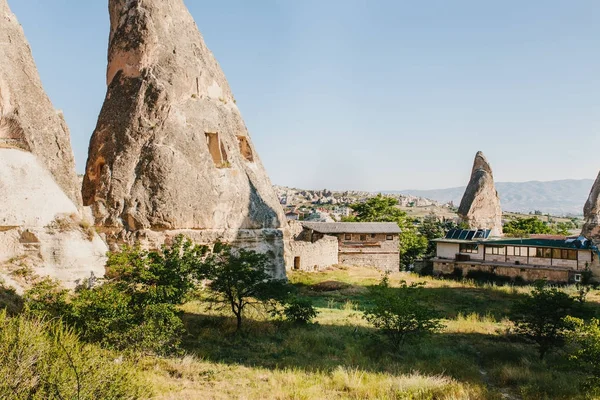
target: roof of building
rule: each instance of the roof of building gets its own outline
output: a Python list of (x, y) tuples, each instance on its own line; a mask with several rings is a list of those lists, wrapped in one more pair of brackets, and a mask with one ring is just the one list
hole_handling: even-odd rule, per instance
[(332, 223), (326, 222), (302, 222), (302, 226), (320, 233), (328, 234), (351, 233), (374, 233), (399, 234), (401, 231), (397, 224), (393, 222), (336, 222)]
[(435, 242), (450, 243), (471, 243), (482, 244), (488, 246), (522, 246), (535, 247), (556, 248), (569, 249), (596, 250), (592, 243), (592, 242), (584, 238), (557, 239), (547, 238), (532, 238), (510, 238), (500, 239), (494, 238), (486, 240), (478, 239), (466, 240), (468, 239), (447, 239), (449, 238), (434, 239)]
[(568, 240), (562, 239), (563, 240), (540, 238), (511, 238), (507, 239), (490, 240), (483, 242), (485, 245), (519, 246), (542, 247), (572, 249), (591, 249), (591, 241), (583, 239), (572, 239)]

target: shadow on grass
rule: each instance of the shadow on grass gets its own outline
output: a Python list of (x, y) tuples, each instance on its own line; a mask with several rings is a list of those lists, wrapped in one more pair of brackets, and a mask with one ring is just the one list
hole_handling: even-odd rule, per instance
[(11, 288), (6, 288), (0, 285), (0, 311), (6, 308), (8, 315), (15, 315), (21, 312), (23, 308), (23, 301), (22, 297), (17, 294), (15, 290)]
[[(464, 383), (482, 386), (512, 387), (516, 385), (529, 385), (533, 387), (547, 388), (549, 394), (562, 390), (565, 394), (555, 398), (571, 398), (567, 395), (574, 393), (571, 384), (580, 380), (579, 375), (569, 369), (565, 358), (554, 353), (541, 363), (538, 359), (536, 347), (513, 337), (475, 333), (460, 334), (454, 333), (442, 333), (423, 338), (417, 342), (408, 343), (399, 351), (394, 351), (373, 328), (344, 325), (320, 325), (298, 326), (267, 321), (247, 320), (243, 332), (238, 334), (234, 333), (235, 325), (233, 318), (195, 314), (185, 314), (184, 319), (188, 334), (184, 341), (184, 348), (190, 354), (212, 362), (250, 367), (258, 367), (273, 370), (289, 369), (310, 372), (332, 372), (341, 367), (376, 373), (386, 373), (394, 376), (416, 372), (429, 376), (446, 375)], [(555, 387), (553, 381), (561, 387), (566, 385), (567, 389)]]

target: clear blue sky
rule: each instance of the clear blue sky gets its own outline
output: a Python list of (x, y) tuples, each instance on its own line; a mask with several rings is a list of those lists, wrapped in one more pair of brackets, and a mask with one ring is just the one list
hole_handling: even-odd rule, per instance
[[(439, 188), (466, 185), (474, 153), (482, 149), (492, 164), (497, 182), (595, 177), (600, 167), (600, 2), (596, 0), (415, 1), (393, 0), (186, 0), (207, 43), (223, 67), (262, 160), (274, 183), (306, 188), (383, 190)], [(62, 109), (69, 124), (79, 173), (84, 169), (88, 143), (104, 98), (108, 23), (107, 0), (8, 0), (29, 38), (44, 85), (56, 108)]]

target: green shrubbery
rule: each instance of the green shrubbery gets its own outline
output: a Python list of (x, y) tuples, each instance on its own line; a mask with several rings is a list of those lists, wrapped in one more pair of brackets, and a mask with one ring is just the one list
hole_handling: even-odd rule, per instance
[(46, 321), (39, 318), (22, 315), (8, 317), (6, 311), (1, 311), (0, 319), (0, 397), (10, 399), (126, 399), (148, 398), (148, 394), (131, 365), (124, 362), (115, 362), (115, 357), (95, 346), (82, 344), (73, 330), (54, 320)]
[(312, 322), (317, 316), (318, 312), (315, 308), (310, 300), (293, 297), (286, 302), (284, 309), (284, 314), (287, 320), (294, 323), (299, 324), (308, 324)]
[(403, 280), (399, 288), (390, 288), (386, 274), (380, 284), (370, 288), (370, 298), (374, 305), (366, 311), (364, 318), (387, 337), (395, 349), (400, 349), (407, 340), (416, 339), (441, 330), (444, 326), (440, 321), (439, 315), (430, 306), (419, 299), (419, 292), (424, 284), (413, 284), (409, 285)]

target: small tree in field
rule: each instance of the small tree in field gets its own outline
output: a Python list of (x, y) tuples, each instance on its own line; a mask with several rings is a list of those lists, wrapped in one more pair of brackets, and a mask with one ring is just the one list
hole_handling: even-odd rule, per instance
[(272, 279), (268, 272), (271, 265), (267, 256), (256, 252), (242, 249), (234, 250), (228, 246), (217, 243), (213, 254), (205, 262), (205, 267), (204, 277), (210, 281), (208, 287), (210, 294), (208, 299), (217, 309), (229, 311), (235, 316), (237, 331), (242, 328), (243, 316), (248, 307), (259, 307), (264, 309), (274, 305), (286, 297), (288, 289), (285, 281)]
[(364, 318), (387, 337), (395, 349), (399, 350), (407, 340), (419, 338), (443, 329), (443, 325), (440, 321), (438, 314), (427, 305), (419, 302), (419, 292), (424, 284), (414, 284), (409, 285), (403, 280), (399, 288), (390, 288), (386, 275), (380, 284), (370, 289), (370, 297), (375, 306), (366, 312)]
[(510, 318), (515, 324), (517, 333), (536, 343), (538, 347), (540, 359), (544, 357), (547, 352), (554, 348), (563, 346), (565, 342), (565, 335), (568, 330), (569, 325), (565, 319), (573, 309), (575, 300), (567, 294), (555, 288), (551, 288), (546, 286), (545, 282), (538, 282), (532, 292), (523, 299), (517, 302), (512, 309)]
[(594, 319), (587, 323), (580, 319), (571, 317), (567, 317), (567, 323), (571, 323), (574, 328), (573, 331), (569, 333), (568, 337), (569, 341), (574, 345), (574, 349), (570, 353), (569, 357), (583, 374), (587, 375), (586, 385), (585, 389), (592, 395), (600, 395), (600, 320)]

